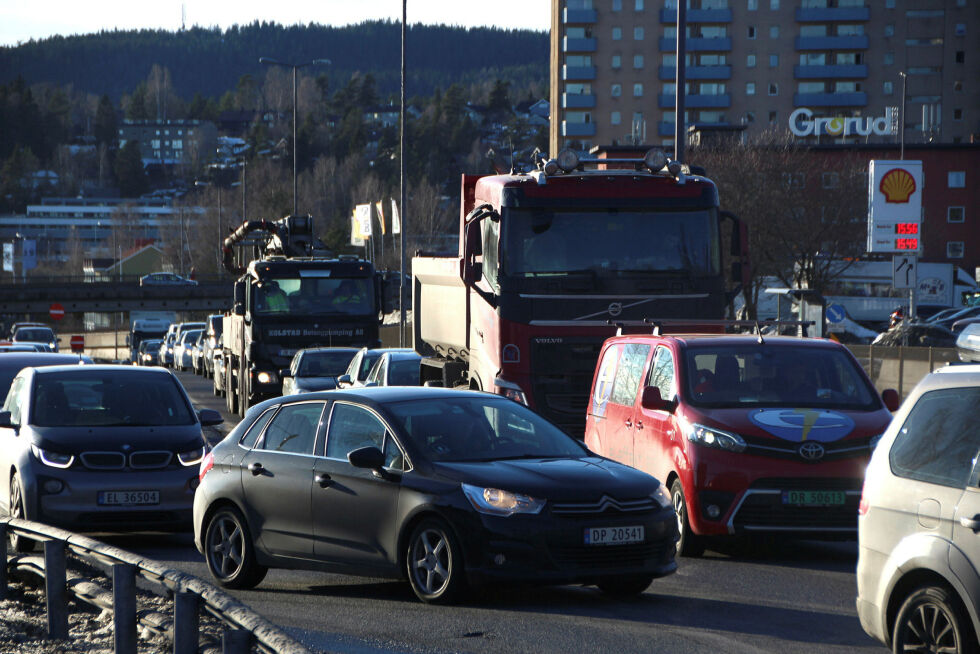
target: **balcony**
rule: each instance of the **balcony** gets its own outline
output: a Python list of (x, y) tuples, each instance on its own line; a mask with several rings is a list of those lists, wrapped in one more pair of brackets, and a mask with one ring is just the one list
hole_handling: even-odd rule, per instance
[(568, 109), (581, 109), (594, 108), (596, 104), (596, 98), (594, 94), (576, 94), (562, 93), (562, 107)]
[[(731, 66), (725, 65), (717, 65), (713, 66), (688, 66), (685, 70), (685, 77), (689, 80), (726, 80), (731, 79), (732, 71)], [(673, 66), (659, 66), (659, 80), (672, 80), (676, 79), (676, 68)]]
[(563, 52), (596, 52), (596, 40), (594, 37), (584, 38), (571, 38), (566, 36), (563, 40)]
[[(686, 13), (686, 20), (688, 24), (701, 23), (730, 23), (732, 20), (732, 13), (731, 9), (688, 9)], [(676, 24), (677, 13), (677, 9), (660, 9), (660, 22), (664, 24)]]
[(587, 81), (594, 80), (596, 76), (596, 70), (595, 66), (569, 66), (565, 65), (562, 70), (562, 79), (568, 81)]
[[(732, 41), (730, 37), (715, 37), (711, 38), (695, 37), (688, 37), (686, 41), (686, 48), (688, 52), (711, 51), (730, 51)], [(671, 52), (676, 51), (676, 38), (661, 37), (659, 40), (659, 50), (662, 52)]]
[(864, 64), (858, 64), (854, 65), (794, 65), (794, 77), (797, 79), (843, 79), (868, 78), (868, 67)]
[(657, 126), (657, 130), (658, 136), (663, 137), (673, 137), (675, 130), (675, 123), (671, 122), (659, 121)]
[(869, 42), (869, 37), (866, 35), (858, 36), (837, 36), (805, 37), (797, 36), (795, 39), (795, 50), (844, 50), (867, 49)]
[(844, 93), (813, 93), (807, 94), (799, 93), (795, 93), (793, 97), (794, 106), (799, 107), (863, 107), (867, 105), (867, 96), (865, 92), (848, 92)]
[(568, 137), (589, 137), (594, 136), (596, 132), (596, 128), (594, 123), (571, 123), (567, 121), (562, 121), (562, 135)]
[(867, 21), (870, 17), (870, 9), (867, 7), (847, 7), (839, 8), (797, 8), (795, 11), (795, 18), (797, 22), (822, 22), (845, 21), (849, 22), (858, 21)]
[(563, 12), (562, 21), (564, 25), (577, 24), (594, 24), (597, 20), (597, 12), (593, 9), (569, 9), (565, 8)]
[[(686, 109), (718, 108), (727, 108), (731, 106), (731, 98), (730, 94), (720, 94), (716, 95), (685, 95), (685, 105)], [(658, 104), (659, 108), (669, 108), (674, 107), (676, 103), (674, 94), (658, 94)]]

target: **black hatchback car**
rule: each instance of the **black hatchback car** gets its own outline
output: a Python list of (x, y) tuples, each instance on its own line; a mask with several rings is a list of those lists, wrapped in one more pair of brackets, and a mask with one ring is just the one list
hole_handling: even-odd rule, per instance
[(195, 541), (217, 583), (228, 588), (250, 588), (262, 581), (269, 567), (322, 570), (381, 577), (407, 578), (420, 600), (446, 604), (460, 597), (469, 585), (500, 581), (595, 584), (608, 593), (624, 595), (640, 594), (654, 578), (674, 573), (677, 526), (669, 495), (654, 477), (596, 455), (526, 407), (492, 394), (425, 387), (384, 387), (322, 392), (271, 399), (250, 409), (245, 418), (201, 463), (201, 483), (194, 500)]

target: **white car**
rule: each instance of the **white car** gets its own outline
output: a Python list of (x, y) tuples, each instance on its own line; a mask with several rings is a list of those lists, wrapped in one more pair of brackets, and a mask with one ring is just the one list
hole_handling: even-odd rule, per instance
[(946, 652), (953, 654), (978, 651), (980, 626), (980, 432), (980, 365), (949, 365), (924, 377), (906, 400), (879, 441), (866, 472), (858, 519), (857, 610), (864, 631), (897, 652)]

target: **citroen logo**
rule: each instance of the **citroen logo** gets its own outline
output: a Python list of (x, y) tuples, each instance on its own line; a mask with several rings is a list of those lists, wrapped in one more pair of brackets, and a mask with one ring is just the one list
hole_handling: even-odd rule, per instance
[(622, 311), (622, 304), (618, 302), (614, 302), (609, 305), (607, 310), (610, 315), (614, 317), (619, 316)]
[(124, 451), (128, 451), (131, 449), (131, 445), (127, 444), (123, 444), (120, 448)]
[(817, 461), (823, 458), (825, 451), (824, 447), (819, 443), (812, 441), (807, 441), (800, 445), (798, 452), (803, 459), (809, 461)]

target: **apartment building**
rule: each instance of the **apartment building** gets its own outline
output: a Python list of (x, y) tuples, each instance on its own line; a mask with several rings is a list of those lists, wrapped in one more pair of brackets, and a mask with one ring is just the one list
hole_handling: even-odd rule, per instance
[[(904, 89), (904, 143), (969, 143), (980, 139), (980, 0), (688, 0), (686, 16), (685, 126), (739, 126), (747, 140), (771, 127), (809, 144), (899, 142)], [(677, 0), (552, 0), (551, 35), (551, 103), (550, 148), (553, 153), (566, 146), (587, 150), (594, 145), (673, 144), (676, 77)]]
[(217, 127), (209, 121), (191, 120), (153, 120), (141, 121), (125, 120), (118, 129), (118, 138), (120, 147), (130, 140), (138, 141), (144, 166), (190, 164), (202, 160), (207, 161), (213, 157), (217, 144)]

